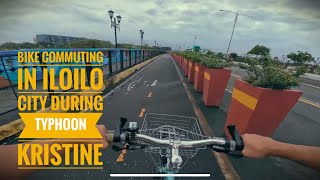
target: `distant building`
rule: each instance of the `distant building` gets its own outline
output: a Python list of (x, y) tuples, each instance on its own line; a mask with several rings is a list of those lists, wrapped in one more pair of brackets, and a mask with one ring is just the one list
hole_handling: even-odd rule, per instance
[(41, 35), (36, 35), (36, 37), (34, 39), (34, 43), (38, 43), (43, 42), (57, 44), (62, 44), (71, 42), (81, 40), (86, 40), (86, 38), (82, 37), (63, 36), (57, 35), (39, 34)]
[(166, 47), (161, 47), (160, 49), (164, 51), (171, 51), (172, 49), (172, 48), (168, 46)]

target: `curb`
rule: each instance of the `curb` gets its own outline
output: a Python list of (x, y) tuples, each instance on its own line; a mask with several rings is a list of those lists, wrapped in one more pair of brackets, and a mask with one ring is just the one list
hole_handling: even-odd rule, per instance
[[(159, 57), (161, 55), (159, 55), (152, 58), (134, 66), (106, 79), (104, 79), (104, 88), (95, 92), (101, 92), (108, 88), (112, 87), (116, 84), (129, 76), (146, 65), (150, 63)], [(20, 132), (24, 129), (25, 125), (21, 119), (18, 119), (4, 125), (0, 126), (0, 141), (11, 136)], [(42, 113), (47, 112), (47, 113), (52, 112), (49, 107), (45, 109), (36, 112), (38, 113)], [(80, 91), (79, 93), (74, 95), (82, 95)], [(86, 91), (82, 91), (82, 92), (91, 91), (89, 90), (84, 90)], [(53, 111), (56, 112), (64, 112), (62, 111)]]

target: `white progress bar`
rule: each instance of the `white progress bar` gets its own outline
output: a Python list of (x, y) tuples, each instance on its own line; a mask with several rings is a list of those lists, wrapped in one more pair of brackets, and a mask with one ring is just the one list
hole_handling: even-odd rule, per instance
[(110, 174), (110, 177), (210, 177), (210, 174)]

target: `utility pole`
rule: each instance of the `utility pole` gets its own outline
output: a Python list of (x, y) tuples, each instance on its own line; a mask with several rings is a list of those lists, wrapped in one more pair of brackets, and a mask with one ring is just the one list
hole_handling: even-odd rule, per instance
[(240, 12), (236, 12), (225, 10), (219, 10), (223, 12), (233, 13), (235, 16), (233, 27), (231, 35), (228, 46), (226, 54), (227, 58), (228, 61), (229, 59), (229, 51), (233, 36), (236, 25), (238, 18), (239, 15), (246, 16), (252, 18), (254, 18), (248, 15), (238, 13)]

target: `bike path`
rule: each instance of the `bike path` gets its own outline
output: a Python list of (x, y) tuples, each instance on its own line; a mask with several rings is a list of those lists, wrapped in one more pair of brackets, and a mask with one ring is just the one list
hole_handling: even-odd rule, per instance
[[(145, 113), (151, 113), (166, 114), (184, 116), (196, 117), (192, 106), (189, 100), (186, 92), (180, 79), (177, 71), (170, 56), (166, 54), (162, 56), (136, 74), (130, 79), (112, 92), (104, 100), (104, 109), (103, 114), (98, 123), (106, 125), (108, 129), (115, 129), (119, 121), (120, 117), (126, 117), (129, 121), (134, 121), (138, 122), (138, 126), (142, 125), (143, 120)], [(141, 150), (127, 151), (126, 153), (116, 152), (110, 147), (103, 152), (102, 159), (105, 167), (101, 170), (49, 170), (41, 171), (33, 175), (30, 179), (143, 179), (141, 178), (111, 178), (109, 174), (130, 173), (154, 173), (154, 163), (150, 155), (146, 154)], [(210, 178), (200, 178), (203, 179), (225, 179), (216, 160), (215, 159), (211, 150), (207, 149), (198, 152), (194, 157), (189, 160), (179, 173), (210, 173)], [(200, 179), (198, 178), (187, 178), (190, 179)], [(122, 162), (117, 162), (117, 160), (122, 160)], [(142, 178), (145, 179), (153, 179), (151, 178)]]

